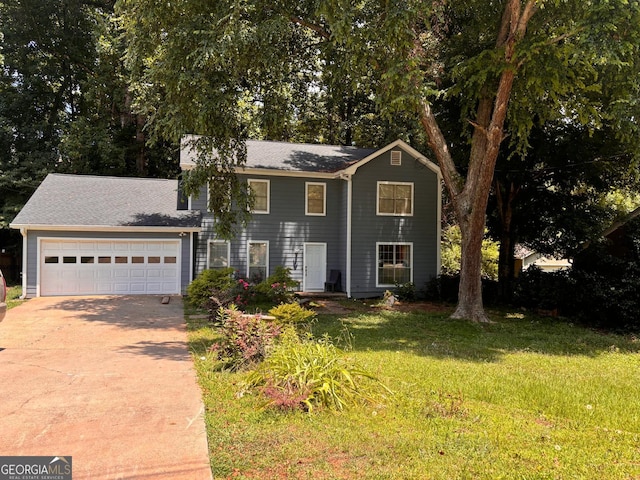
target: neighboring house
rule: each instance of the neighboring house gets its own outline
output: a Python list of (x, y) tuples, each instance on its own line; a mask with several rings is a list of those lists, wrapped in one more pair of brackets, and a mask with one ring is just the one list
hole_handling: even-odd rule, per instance
[[(323, 291), (332, 271), (340, 273), (340, 287), (349, 297), (376, 297), (397, 283), (413, 282), (419, 287), (440, 272), (440, 233), (441, 181), (438, 167), (401, 140), (377, 151), (352, 147), (247, 141), (247, 163), (237, 174), (252, 187), (256, 200), (251, 221), (238, 237), (229, 242), (215, 237), (212, 214), (207, 211), (207, 193), (180, 203), (177, 181), (62, 175), (49, 175), (12, 224), (24, 234), (23, 282), (27, 296), (102, 293), (182, 293), (191, 279), (206, 268), (233, 267), (239, 275), (256, 281), (266, 278), (279, 266), (288, 267), (303, 291)], [(181, 154), (181, 167), (186, 170), (193, 167), (193, 158), (185, 140)], [(171, 279), (157, 283), (156, 278)]]
[(544, 256), (539, 253), (529, 249), (521, 245), (517, 245), (515, 253), (515, 271), (516, 273), (527, 270), (529, 267), (534, 266), (545, 272), (551, 272), (569, 269), (572, 266), (570, 260), (566, 259), (560, 259)]

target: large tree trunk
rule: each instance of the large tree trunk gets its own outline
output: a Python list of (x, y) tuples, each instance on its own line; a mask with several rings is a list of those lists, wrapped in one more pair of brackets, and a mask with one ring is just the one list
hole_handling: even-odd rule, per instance
[(421, 107), (421, 121), (431, 148), (440, 164), (443, 180), (451, 198), (462, 235), (462, 255), (460, 288), (457, 308), (452, 317), (484, 322), (489, 320), (484, 312), (482, 300), (481, 267), (482, 239), (484, 235), (486, 210), (498, 153), (504, 135), (503, 130), (509, 101), (517, 68), (515, 53), (516, 43), (524, 37), (528, 22), (538, 7), (536, 0), (528, 0), (523, 6), (520, 0), (507, 0), (505, 4), (501, 25), (496, 43), (496, 49), (504, 53), (504, 67), (494, 84), (489, 80), (478, 103), (476, 118), (469, 122), (474, 126), (467, 176), (463, 178), (457, 170), (449, 151), (447, 142), (427, 101), (423, 101)]
[[(482, 295), (482, 286), (481, 271), (482, 257), (481, 253), (484, 230), (484, 215), (470, 215), (468, 219), (464, 222), (465, 226), (460, 225), (462, 238), (461, 251), (461, 263), (460, 282), (457, 307), (451, 318), (468, 319), (479, 322), (488, 322), (489, 320), (484, 311)], [(467, 224), (475, 221), (475, 225)]]

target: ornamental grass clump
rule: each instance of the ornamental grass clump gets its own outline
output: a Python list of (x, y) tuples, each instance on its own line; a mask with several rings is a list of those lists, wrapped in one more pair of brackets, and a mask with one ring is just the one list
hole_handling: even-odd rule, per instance
[(340, 410), (362, 404), (375, 401), (382, 392), (391, 393), (388, 389), (371, 374), (358, 365), (326, 337), (316, 341), (309, 337), (301, 340), (293, 331), (288, 331), (281, 339), (257, 369), (249, 374), (247, 380), (247, 390), (259, 391), (268, 401), (268, 405), (282, 409), (299, 409), (310, 411), (318, 407)]

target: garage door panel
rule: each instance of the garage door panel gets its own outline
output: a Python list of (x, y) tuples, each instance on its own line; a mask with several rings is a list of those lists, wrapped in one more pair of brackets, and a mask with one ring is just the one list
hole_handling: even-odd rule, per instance
[(146, 287), (147, 289), (147, 293), (153, 294), (157, 294), (161, 293), (162, 287), (160, 283), (155, 283), (149, 282)]
[(129, 293), (138, 294), (143, 294), (147, 293), (146, 291), (146, 287), (144, 283), (132, 283), (131, 286), (131, 292)]
[(130, 270), (131, 278), (145, 278), (146, 276), (146, 271), (142, 269), (132, 269)]
[(57, 240), (42, 239), (40, 247), (40, 295), (103, 294), (146, 294), (176, 294), (180, 292), (179, 243), (178, 241), (89, 240)]

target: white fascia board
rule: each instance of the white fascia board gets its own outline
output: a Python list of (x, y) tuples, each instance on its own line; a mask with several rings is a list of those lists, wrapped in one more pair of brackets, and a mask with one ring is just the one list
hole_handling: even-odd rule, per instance
[(312, 178), (327, 179), (335, 179), (338, 175), (335, 173), (300, 171), (295, 171), (272, 169), (249, 167), (250, 168), (242, 167), (236, 167), (236, 173), (246, 175), (274, 176), (287, 177)]
[(419, 152), (402, 140), (398, 139), (385, 147), (373, 153), (367, 157), (355, 163), (342, 171), (343, 172), (352, 175), (356, 173), (357, 169), (372, 160), (378, 157), (386, 152), (395, 148), (401, 148), (414, 157), (428, 168), (438, 175), (438, 178), (441, 178), (441, 171), (438, 165), (427, 159), (423, 154)]
[(26, 225), (18, 224), (10, 224), (10, 228), (19, 229), (58, 231), (80, 231), (103, 232), (155, 232), (159, 233), (184, 232), (199, 232), (203, 229), (200, 227), (179, 227), (161, 226), (157, 227), (149, 226), (108, 226), (66, 225), (57, 225), (35, 224)]
[[(291, 177), (306, 178), (329, 179), (333, 179), (337, 177), (337, 173), (305, 171), (294, 171), (263, 168), (249, 167), (236, 167), (235, 170), (236, 174), (249, 175), (254, 175), (274, 177)], [(181, 164), (181, 168), (183, 171), (193, 169), (195, 165), (190, 163), (185, 164)]]

